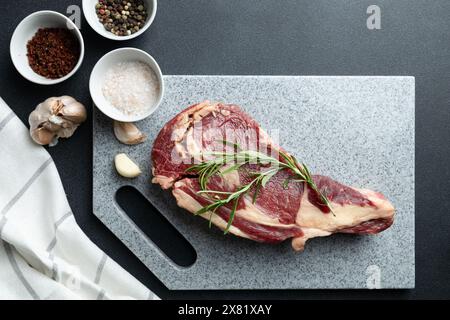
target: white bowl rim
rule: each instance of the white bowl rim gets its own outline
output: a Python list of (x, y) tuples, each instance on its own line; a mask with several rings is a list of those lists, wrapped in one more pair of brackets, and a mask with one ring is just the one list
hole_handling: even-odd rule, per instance
[[(104, 114), (111, 119), (116, 120), (122, 122), (137, 122), (145, 119), (152, 115), (160, 106), (164, 96), (165, 90), (164, 79), (163, 74), (157, 61), (147, 52), (141, 49), (132, 47), (123, 47), (121, 48), (115, 49), (107, 53), (100, 58), (92, 69), (89, 81), (89, 90), (93, 101), (95, 106)], [(157, 70), (153, 69), (157, 75), (157, 76), (160, 81), (160, 90), (158, 99), (152, 108), (150, 108), (148, 112), (137, 116), (131, 116), (123, 115), (123, 119), (112, 115), (100, 105), (97, 101), (98, 101), (93, 94), (93, 77), (94, 73), (99, 65), (108, 57), (123, 51), (133, 51), (143, 55), (150, 59), (155, 65)]]
[[(82, 35), (78, 27), (66, 16), (56, 11), (48, 10), (40, 10), (42, 11), (37, 11), (30, 14), (24, 18), (22, 20), (16, 27), (11, 38), (10, 43), (10, 56), (14, 66), (19, 73), (26, 79), (34, 83), (42, 85), (51, 85), (60, 83), (70, 78), (77, 72), (81, 65), (84, 59), (85, 50), (84, 45), (84, 40)], [(12, 45), (14, 40), (17, 36), (18, 29), (30, 19), (37, 15), (42, 15), (44, 14), (52, 14), (60, 17), (64, 19), (75, 31), (79, 37), (77, 39), (80, 44), (80, 55), (77, 63), (71, 72), (63, 77), (56, 79), (50, 79), (46, 78), (40, 79), (33, 79), (24, 74), (21, 69), (16, 60), (13, 56), (12, 49), (13, 51)]]
[(133, 34), (126, 36), (117, 36), (112, 33), (107, 31), (104, 33), (99, 32), (98, 29), (100, 26), (96, 24), (94, 26), (90, 20), (87, 16), (87, 10), (92, 10), (87, 7), (87, 3), (91, 0), (82, 0), (82, 7), (85, 19), (92, 29), (98, 34), (108, 39), (117, 41), (121, 41), (130, 40), (139, 36), (145, 32), (150, 26), (153, 22), (155, 18), (157, 10), (157, 0), (149, 0), (153, 2), (153, 8), (152, 13), (146, 22), (143, 28), (142, 28), (137, 32)]

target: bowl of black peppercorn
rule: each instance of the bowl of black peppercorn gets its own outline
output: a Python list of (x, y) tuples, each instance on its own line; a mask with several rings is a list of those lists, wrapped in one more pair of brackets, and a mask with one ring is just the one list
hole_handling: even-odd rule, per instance
[(119, 41), (132, 39), (137, 37), (146, 31), (152, 23), (155, 17), (157, 9), (157, 0), (83, 0), (83, 12), (88, 23), (97, 33), (106, 38)]

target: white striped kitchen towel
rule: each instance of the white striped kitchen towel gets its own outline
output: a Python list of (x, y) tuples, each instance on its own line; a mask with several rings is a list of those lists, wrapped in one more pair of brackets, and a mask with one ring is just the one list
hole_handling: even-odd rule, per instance
[(88, 239), (76, 223), (70, 208), (56, 168), (50, 156), (44, 148), (33, 143), (26, 127), (0, 97), (0, 299), (160, 299), (112, 260)]

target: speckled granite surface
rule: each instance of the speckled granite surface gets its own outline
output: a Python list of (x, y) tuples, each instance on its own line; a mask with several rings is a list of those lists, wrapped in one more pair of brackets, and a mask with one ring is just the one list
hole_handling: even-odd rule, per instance
[[(165, 76), (166, 94), (163, 103), (158, 111), (138, 125), (150, 136), (146, 144), (132, 147), (121, 145), (113, 136), (110, 120), (96, 110), (94, 120), (94, 212), (143, 262), (169, 289), (275, 289), (298, 288), (365, 288), (379, 276), (381, 288), (413, 288), (415, 283), (414, 246), (414, 77), (305, 77)], [(125, 152), (138, 161), (142, 168), (150, 168), (150, 151), (155, 137), (164, 124), (180, 111), (190, 105), (206, 99), (236, 103), (255, 118), (271, 134), (278, 132), (281, 145), (307, 164), (314, 173), (321, 173), (347, 184), (381, 191), (392, 201), (397, 210), (395, 223), (390, 229), (376, 236), (335, 235), (325, 238), (317, 238), (308, 242), (304, 253), (294, 253), (289, 241), (280, 245), (264, 245), (230, 236), (224, 236), (217, 229), (209, 230), (206, 220), (196, 217), (177, 207), (171, 193), (162, 191), (158, 186), (149, 184), (150, 170), (135, 180), (122, 180), (113, 169), (113, 157), (119, 152)], [(114, 199), (115, 191), (123, 185), (133, 185), (145, 195), (194, 247), (198, 257), (196, 263), (188, 268), (179, 267), (167, 259), (119, 208)]]

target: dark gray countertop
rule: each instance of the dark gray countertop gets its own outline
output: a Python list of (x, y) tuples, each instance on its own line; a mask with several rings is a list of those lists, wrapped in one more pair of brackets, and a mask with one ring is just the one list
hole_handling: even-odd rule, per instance
[(74, 137), (49, 150), (58, 168), (71, 205), (78, 222), (90, 238), (126, 269), (163, 298), (394, 298), (449, 298), (450, 226), (450, 170), (447, 162), (450, 157), (448, 141), (450, 134), (450, 23), (448, 17), (450, 2), (441, 0), (423, 2), (402, 0), (375, 2), (381, 7), (382, 29), (370, 31), (366, 26), (366, 9), (374, 1), (337, 1), (263, 0), (160, 0), (154, 25), (140, 38), (126, 42), (115, 42), (100, 38), (83, 19), (82, 30), (86, 46), (85, 62), (79, 72), (66, 83), (50, 87), (38, 86), (23, 79), (14, 69), (9, 56), (9, 40), (16, 25), (27, 15), (37, 10), (50, 9), (65, 12), (68, 6), (82, 1), (44, 0), (23, 0), (19, 1), (1, 1), (0, 8), (3, 13), (0, 37), (0, 95), (24, 122), (36, 104), (50, 96), (69, 94), (77, 98), (91, 108), (88, 86), (90, 71), (97, 60), (109, 50), (123, 46), (133, 46), (145, 49), (156, 58), (165, 74), (265, 74), (288, 75), (408, 75), (416, 77), (416, 290), (383, 290), (379, 291), (347, 290), (231, 291), (169, 291), (92, 214), (92, 122), (85, 123)]

